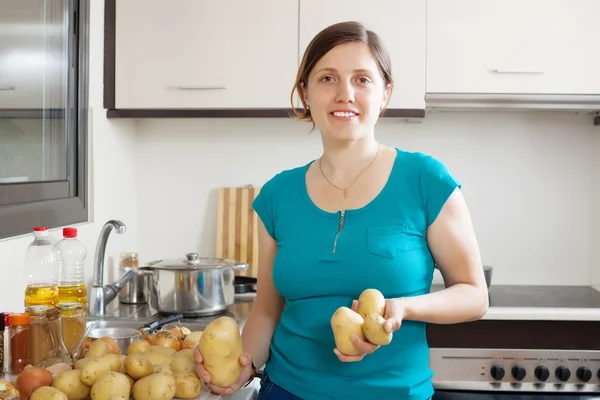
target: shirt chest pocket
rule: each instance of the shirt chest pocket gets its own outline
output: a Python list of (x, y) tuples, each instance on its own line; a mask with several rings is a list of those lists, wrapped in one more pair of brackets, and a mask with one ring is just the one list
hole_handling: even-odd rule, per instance
[(410, 234), (408, 226), (404, 224), (399, 225), (383, 226), (369, 227), (367, 230), (367, 239), (368, 251), (373, 254), (383, 257), (392, 259), (400, 257), (401, 255), (415, 247), (415, 238)]

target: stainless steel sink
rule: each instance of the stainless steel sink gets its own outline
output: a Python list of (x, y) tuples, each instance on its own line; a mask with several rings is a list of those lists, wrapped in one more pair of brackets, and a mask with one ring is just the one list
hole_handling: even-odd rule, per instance
[[(94, 323), (93, 329), (118, 328), (124, 328), (128, 329), (139, 330), (146, 322), (116, 319), (101, 319), (97, 320), (91, 320), (87, 322), (87, 326)], [(181, 325), (186, 327), (192, 331), (200, 331), (205, 329), (208, 324), (202, 321), (198, 321), (182, 320), (180, 323)]]

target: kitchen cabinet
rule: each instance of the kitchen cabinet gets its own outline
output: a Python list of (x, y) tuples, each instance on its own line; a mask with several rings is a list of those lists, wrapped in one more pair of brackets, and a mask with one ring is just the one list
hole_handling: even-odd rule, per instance
[(484, 93), (542, 95), (600, 95), (600, 54), (598, 50), (598, 17), (600, 13), (600, 0), (492, 0), (488, 1), (472, 0), (427, 0), (427, 93), (462, 93), (479, 94)]
[(298, 2), (294, 0), (224, 0), (214, 1), (178, 0), (167, 2), (160, 0), (126, 0), (111, 2), (114, 10), (114, 103), (106, 108), (127, 109), (212, 109), (291, 108), (290, 95), (298, 65)]
[(368, 29), (373, 31), (379, 35), (390, 56), (392, 67), (392, 75), (395, 82), (393, 93), (387, 109), (425, 109), (426, 41), (426, 2), (421, 0), (373, 0), (367, 7), (363, 0), (300, 0), (299, 35), (299, 57), (301, 61), (308, 44), (318, 32), (330, 25), (339, 22), (353, 20), (360, 22)]

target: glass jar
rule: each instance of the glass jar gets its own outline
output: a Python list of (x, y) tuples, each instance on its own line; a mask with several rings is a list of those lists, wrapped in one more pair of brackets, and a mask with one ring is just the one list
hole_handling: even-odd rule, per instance
[(73, 366), (73, 361), (64, 343), (63, 339), (60, 315), (61, 315), (59, 308), (48, 306), (31, 306), (26, 308), (26, 313), (28, 314), (30, 322), (30, 341), (29, 345), (30, 351), (30, 365), (46, 368), (57, 363), (66, 363)]
[(120, 256), (120, 268), (138, 268), (139, 266), (139, 260), (138, 253), (136, 252), (127, 252), (125, 253), (121, 253)]
[(12, 375), (19, 375), (30, 361), (29, 354), (29, 336), (30, 332), (29, 319), (29, 315), (22, 313), (17, 313), (9, 315), (9, 330), (10, 356), (9, 370)]
[(71, 354), (79, 354), (81, 349), (76, 348), (83, 345), (83, 340), (82, 340), (85, 330), (85, 323), (86, 325), (84, 306), (82, 303), (74, 302), (67, 302), (63, 303), (59, 303), (57, 307), (61, 314), (61, 326), (64, 345)]

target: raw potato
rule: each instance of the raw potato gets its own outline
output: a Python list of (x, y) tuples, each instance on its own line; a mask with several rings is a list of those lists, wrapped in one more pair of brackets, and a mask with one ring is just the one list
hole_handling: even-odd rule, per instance
[(97, 378), (104, 373), (113, 371), (111, 365), (110, 360), (98, 358), (88, 363), (82, 368), (80, 378), (82, 382), (88, 386), (92, 386)]
[(153, 373), (153, 366), (151, 362), (142, 354), (132, 354), (127, 357), (124, 364), (126, 373), (135, 380), (140, 379)]
[(384, 316), (385, 308), (385, 299), (382, 293), (375, 289), (365, 289), (361, 294), (358, 299), (358, 308), (357, 312), (364, 318), (368, 315), (375, 313)]
[(85, 357), (96, 357), (108, 354), (110, 353), (110, 349), (109, 345), (106, 341), (102, 340), (96, 340), (91, 343), (91, 344), (87, 352), (86, 353)]
[(189, 373), (195, 371), (195, 362), (187, 357), (179, 356), (181, 357), (174, 357), (171, 366), (172, 371), (176, 373)]
[(90, 362), (97, 359), (99, 357), (87, 357), (76, 361), (75, 364), (75, 369), (82, 370), (85, 365)]
[(107, 400), (114, 396), (129, 398), (131, 390), (131, 387), (129, 381), (125, 375), (121, 373), (110, 371), (102, 374), (96, 379), (91, 389), (91, 400)]
[(90, 394), (90, 388), (80, 380), (81, 370), (70, 370), (58, 374), (54, 380), (52, 386), (64, 393), (66, 395), (68, 400), (85, 400)]
[(331, 321), (331, 325), (337, 349), (343, 354), (349, 356), (362, 354), (354, 345), (351, 339), (351, 334), (357, 334), (361, 339), (365, 340), (363, 329), (364, 320), (362, 316), (347, 307), (339, 307), (332, 316)]
[(369, 314), (364, 320), (363, 329), (364, 335), (369, 342), (376, 345), (386, 345), (390, 343), (394, 334), (390, 332), (389, 333), (384, 330), (384, 326), (385, 320), (381, 315), (377, 314)]
[(175, 375), (176, 387), (176, 392), (175, 397), (183, 399), (193, 399), (200, 395), (202, 385), (200, 380), (195, 373), (179, 373)]
[(117, 356), (119, 358), (121, 365), (119, 371), (116, 372), (126, 373), (125, 372), (125, 368), (124, 363), (127, 357), (127, 356), (122, 354)]
[(204, 367), (211, 376), (211, 383), (217, 386), (224, 387), (228, 387), (235, 383), (240, 376), (243, 368), (239, 361), (243, 351), (239, 326), (235, 320), (229, 317), (224, 316), (216, 319), (207, 326), (199, 342), (199, 350), (203, 358), (203, 363)]
[(159, 364), (157, 365), (153, 365), (153, 373), (156, 374), (160, 373), (163, 374), (167, 374), (173, 376), (175, 375), (170, 365), (164, 364)]
[(108, 354), (98, 357), (98, 360), (109, 363), (112, 371), (116, 372), (120, 372), (122, 365), (121, 358), (120, 360), (121, 355), (111, 354)]
[(166, 356), (173, 356), (176, 352), (176, 350), (170, 347), (155, 346), (151, 346), (151, 347), (149, 351)]
[(46, 386), (42, 386), (35, 390), (31, 395), (30, 400), (68, 400), (66, 395), (62, 392), (54, 387)]
[(152, 374), (137, 381), (132, 388), (132, 395), (135, 400), (172, 400), (176, 393), (176, 381), (174, 377), (166, 374)]
[(179, 357), (186, 357), (190, 359), (191, 361), (195, 361), (194, 356), (194, 349), (186, 349), (178, 352), (173, 355), (174, 358)]
[(173, 357), (169, 356), (166, 356), (157, 352), (151, 351), (144, 353), (140, 353), (143, 354), (153, 365), (164, 364), (171, 365), (172, 361), (173, 361)]
[(134, 341), (128, 346), (127, 353), (127, 355), (137, 354), (140, 353), (144, 353), (151, 350), (151, 346), (146, 340), (142, 339), (138, 339)]

